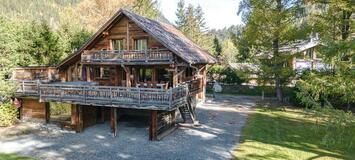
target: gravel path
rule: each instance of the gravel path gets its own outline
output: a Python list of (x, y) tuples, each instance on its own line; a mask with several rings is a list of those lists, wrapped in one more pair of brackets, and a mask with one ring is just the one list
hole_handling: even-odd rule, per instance
[(31, 156), (40, 159), (100, 159), (104, 160), (113, 159), (185, 159), (189, 160), (194, 159), (231, 159), (230, 153), (238, 142), (241, 131), (251, 106), (254, 106), (257, 98), (253, 97), (221, 95), (214, 99), (209, 99), (202, 105), (197, 108), (197, 117), (202, 125), (198, 127), (180, 127), (171, 134), (160, 141), (148, 141), (148, 125), (135, 125), (131, 122), (119, 122), (118, 131), (118, 137), (114, 138), (110, 132), (109, 123), (101, 124), (88, 128), (81, 134), (65, 133), (58, 136), (48, 136), (32, 134), (0, 139), (0, 152), (13, 153), (17, 153), (21, 155)]

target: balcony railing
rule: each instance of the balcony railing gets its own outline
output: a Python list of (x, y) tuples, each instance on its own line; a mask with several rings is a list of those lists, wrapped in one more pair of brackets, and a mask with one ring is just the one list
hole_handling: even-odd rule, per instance
[(169, 64), (173, 62), (173, 53), (168, 50), (164, 49), (150, 49), (146, 50), (124, 50), (120, 51), (116, 50), (85, 50), (81, 57), (81, 61), (85, 63), (105, 62), (108, 63), (165, 63)]
[(144, 88), (129, 87), (107, 86), (80, 85), (52, 84), (43, 84), (34, 82), (32, 83), (22, 83), (23, 86), (17, 92), (17, 96), (37, 96), (43, 102), (59, 102), (76, 104), (114, 107), (129, 108), (143, 109), (162, 110), (172, 110), (182, 105), (187, 103), (188, 88), (187, 84), (168, 89)]

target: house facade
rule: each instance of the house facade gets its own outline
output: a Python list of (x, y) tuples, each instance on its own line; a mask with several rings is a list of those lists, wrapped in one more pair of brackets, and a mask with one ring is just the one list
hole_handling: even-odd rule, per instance
[(20, 109), (21, 117), (31, 117), (43, 119), (47, 122), (50, 121), (50, 102), (71, 104), (71, 122), (67, 125), (81, 133), (85, 128), (106, 120), (110, 120), (113, 133), (117, 135), (117, 124), (118, 116), (128, 111), (149, 116), (149, 139), (154, 140), (174, 126), (177, 113), (180, 113), (184, 120), (194, 120), (195, 101), (199, 101), (205, 99), (206, 75), (206, 69), (207, 65), (215, 63), (216, 59), (185, 36), (172, 25), (159, 22), (140, 16), (130, 11), (121, 9), (98, 30), (81, 48), (54, 67), (20, 67), (15, 70), (13, 79), (19, 82), (19, 89), (16, 94), (17, 99), (21, 104)]
[(289, 45), (283, 46), (280, 48), (280, 52), (283, 53), (292, 55), (292, 57), (289, 63), (293, 70), (299, 71), (308, 70), (306, 69), (313, 70), (319, 70), (326, 69), (326, 64), (322, 62), (322, 59), (318, 53), (319, 46), (321, 45), (321, 44), (317, 35), (316, 37), (312, 37), (308, 40), (303, 40)]

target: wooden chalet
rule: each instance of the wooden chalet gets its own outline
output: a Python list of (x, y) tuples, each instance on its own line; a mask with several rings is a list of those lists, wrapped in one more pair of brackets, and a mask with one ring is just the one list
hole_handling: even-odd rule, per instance
[(180, 113), (184, 120), (194, 120), (195, 101), (203, 100), (206, 83), (206, 65), (215, 63), (216, 59), (185, 36), (172, 25), (159, 22), (143, 17), (124, 9), (120, 9), (77, 51), (65, 59), (55, 67), (27, 67), (17, 68), (14, 73), (13, 79), (19, 82), (19, 88), (16, 94), (17, 99), (20, 103), (21, 117), (39, 118), (48, 122), (50, 118), (50, 102), (67, 103), (71, 105), (71, 119), (70, 126), (80, 133), (85, 127), (110, 119), (113, 132), (116, 136), (118, 116), (125, 113), (129, 110), (135, 113), (143, 113), (149, 116), (149, 139), (154, 140), (175, 124), (176, 115)]

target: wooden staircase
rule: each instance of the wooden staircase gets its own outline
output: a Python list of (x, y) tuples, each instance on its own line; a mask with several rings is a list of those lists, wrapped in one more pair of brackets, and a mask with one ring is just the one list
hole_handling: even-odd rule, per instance
[(198, 123), (198, 122), (196, 118), (195, 110), (196, 106), (196, 103), (192, 102), (192, 97), (191, 99), (190, 93), (188, 97), (187, 95), (187, 104), (184, 105), (180, 107), (179, 108), (180, 113), (183, 119), (183, 123), (199, 124)]

